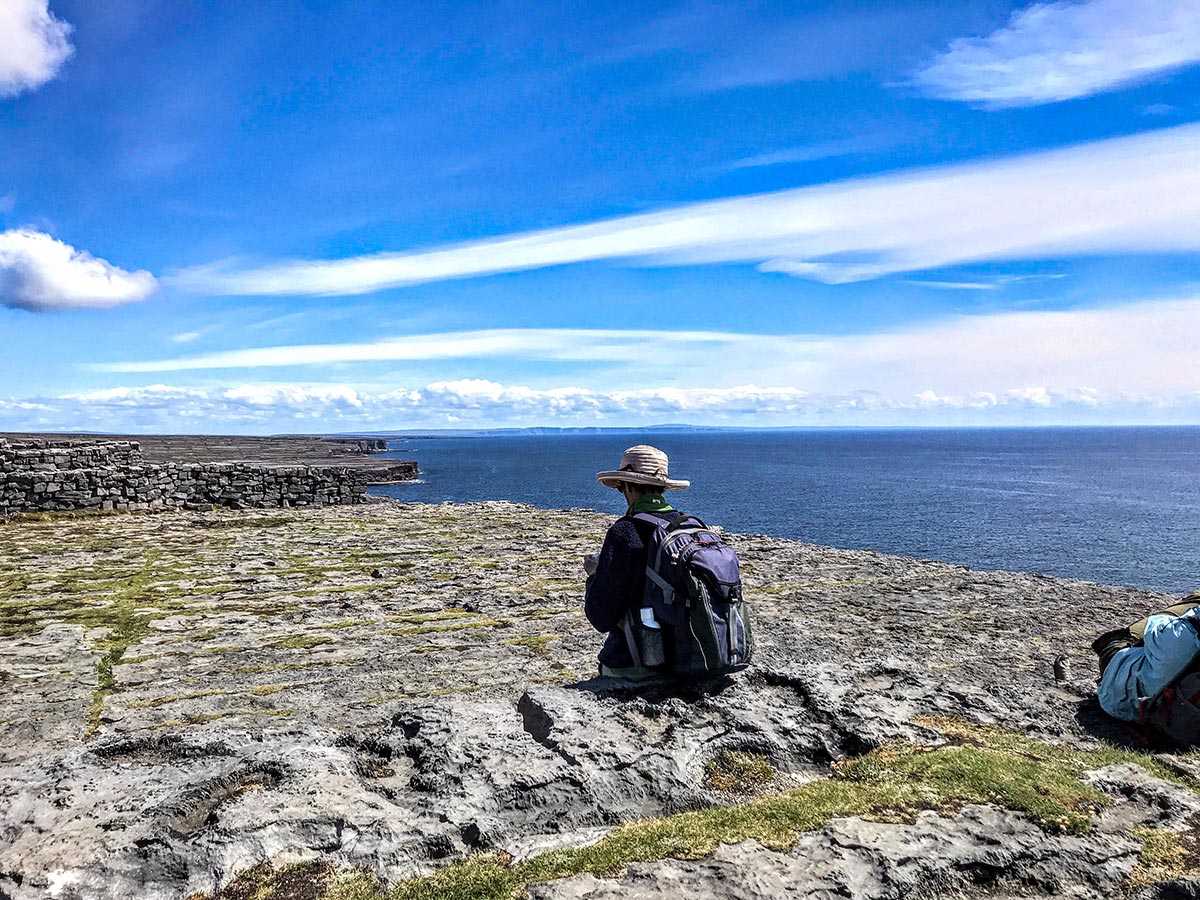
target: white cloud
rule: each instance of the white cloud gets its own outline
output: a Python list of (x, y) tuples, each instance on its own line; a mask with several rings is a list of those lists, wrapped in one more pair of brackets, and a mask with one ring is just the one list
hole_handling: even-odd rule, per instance
[(192, 343), (212, 333), (223, 330), (226, 326), (222, 323), (216, 323), (192, 330), (169, 334), (168, 338), (172, 343), (181, 344), (185, 344)]
[(1125, 392), (1107, 393), (1085, 386), (1059, 390), (1042, 385), (1019, 385), (999, 393), (981, 391), (942, 395), (931, 389), (892, 397), (866, 390), (836, 394), (814, 393), (795, 387), (762, 387), (750, 384), (719, 388), (662, 387), (623, 391), (606, 391), (577, 387), (540, 389), (476, 379), (432, 383), (415, 389), (368, 391), (348, 385), (249, 384), (230, 388), (189, 388), (165, 385), (126, 387), (40, 398), (0, 398), (0, 428), (15, 430), (89, 430), (196, 433), (255, 433), (286, 431), (314, 432), (517, 425), (640, 425), (667, 422), (761, 426), (814, 424), (831, 425), (943, 424), (948, 421), (976, 424), (1123, 420), (1196, 421), (1200, 418), (1200, 393), (1170, 398), (1152, 398)]
[(984, 291), (1000, 290), (1008, 285), (1034, 281), (1056, 280), (1068, 277), (1062, 273), (1034, 273), (1022, 275), (985, 275), (974, 281), (956, 281), (948, 280), (908, 279), (903, 282), (907, 284), (942, 290), (961, 290)]
[(765, 350), (785, 339), (720, 332), (664, 332), (586, 329), (498, 329), (425, 334), (362, 343), (299, 345), (234, 350), (179, 358), (95, 365), (99, 371), (137, 373), (211, 369), (250, 368), (389, 361), (429, 361), (455, 359), (523, 359), (574, 362), (633, 362), (644, 358), (656, 347), (718, 351), (732, 344), (752, 343)]
[(17, 95), (23, 91), (35, 89), (53, 78), (74, 49), (67, 38), (71, 29), (68, 24), (55, 18), (48, 9), (48, 0), (3, 0), (0, 4), (0, 97)]
[[(1006, 312), (952, 317), (891, 331), (845, 335), (770, 335), (729, 332), (572, 329), (512, 329), (424, 334), (365, 343), (286, 346), (237, 350), (172, 359), (110, 363), (92, 367), (106, 372), (143, 373), (222, 369), (243, 369), (372, 362), (438, 362), (462, 360), (505, 369), (535, 361), (602, 365), (608, 384), (643, 384), (660, 372), (673, 374), (682, 383), (702, 383), (722, 387), (769, 378), (773, 383), (800, 385), (812, 392), (843, 394), (860, 389), (912, 392), (935, 388), (941, 393), (996, 392), (1033, 383), (1065, 391), (1084, 384), (1108, 393), (1139, 391), (1168, 395), (1200, 390), (1200, 367), (1179, 364), (1192, 356), (1196, 334), (1200, 334), (1200, 297), (1142, 302), (1096, 309)], [(659, 370), (655, 359), (670, 360)]]
[(843, 338), (822, 367), (822, 384), (833, 387), (857, 376), (867, 379), (866, 386), (887, 385), (893, 393), (934, 388), (941, 393), (964, 395), (982, 391), (1000, 394), (1035, 384), (1065, 396), (1084, 386), (1111, 398), (1136, 393), (1163, 398), (1176, 398), (1200, 393), (1200, 367), (1181, 365), (1200, 330), (1200, 298), (1146, 302), (1108, 308), (1059, 311), (1011, 312), (955, 318), (898, 331)]
[(105, 308), (142, 300), (157, 290), (157, 280), (147, 271), (126, 271), (43, 233), (28, 228), (10, 230), (0, 233), (0, 305), (38, 312), (90, 307)]
[(1001, 285), (993, 281), (976, 281), (970, 282), (927, 280), (906, 280), (907, 284), (941, 290), (995, 291), (1000, 289)]
[(874, 151), (880, 148), (881, 140), (859, 138), (828, 141), (820, 143), (791, 147), (779, 150), (757, 154), (732, 161), (722, 168), (726, 171), (736, 171), (815, 161)]
[(1017, 12), (1006, 26), (983, 38), (961, 38), (914, 76), (914, 83), (931, 95), (945, 99), (977, 102), (992, 107), (1020, 107), (1051, 103), (1112, 90), (1162, 73), (1200, 62), (1200, 0), (1087, 0), (1075, 3), (1059, 2), (1035, 4)]
[(221, 264), (179, 272), (174, 282), (197, 291), (246, 295), (334, 295), (361, 294), (407, 285), (607, 259), (659, 264), (754, 262), (762, 269), (837, 283), (974, 262), (1102, 254), (1200, 252), (1200, 126), (1190, 125), (1005, 159), (852, 180), (813, 187), (699, 203), (667, 210), (414, 252), (387, 253), (328, 261), (296, 261), (243, 269)]

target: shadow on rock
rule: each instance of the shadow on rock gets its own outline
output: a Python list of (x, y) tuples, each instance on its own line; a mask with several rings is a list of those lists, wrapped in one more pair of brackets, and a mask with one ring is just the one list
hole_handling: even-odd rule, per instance
[(1118, 747), (1141, 753), (1162, 754), (1172, 754), (1188, 750), (1197, 750), (1197, 745), (1179, 745), (1151, 729), (1118, 720), (1106, 714), (1100, 706), (1097, 697), (1093, 695), (1081, 701), (1076, 708), (1076, 720), (1083, 731), (1093, 737)]
[[(1144, 753), (1148, 748), (1147, 740), (1150, 736), (1139, 733), (1133, 724), (1122, 722), (1108, 715), (1100, 706), (1097, 698), (1094, 694), (1078, 702), (1075, 712), (1075, 718), (1081, 729), (1091, 736), (1116, 746)], [(1153, 751), (1168, 749), (1164, 747), (1155, 747), (1151, 745), (1149, 749)]]
[(738, 676), (721, 675), (699, 680), (687, 680), (665, 677), (641, 681), (605, 676), (598, 676), (562, 686), (569, 690), (585, 691), (598, 696), (626, 700), (638, 699), (651, 703), (659, 703), (673, 699), (692, 704), (719, 695), (736, 684)]

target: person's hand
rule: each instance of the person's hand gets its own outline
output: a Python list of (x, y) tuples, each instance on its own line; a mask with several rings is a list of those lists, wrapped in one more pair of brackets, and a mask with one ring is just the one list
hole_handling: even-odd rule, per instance
[(595, 574), (598, 565), (599, 557), (599, 553), (593, 553), (585, 556), (583, 560), (583, 565), (585, 572), (589, 577)]

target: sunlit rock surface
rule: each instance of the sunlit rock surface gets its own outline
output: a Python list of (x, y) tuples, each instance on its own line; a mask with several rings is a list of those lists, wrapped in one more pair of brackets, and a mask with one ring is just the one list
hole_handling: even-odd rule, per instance
[[(174, 512), (18, 521), (0, 525), (0, 897), (179, 897), (218, 890), (238, 872), (260, 863), (318, 859), (369, 870), (393, 884), (477, 852), (503, 851), (519, 861), (551, 848), (587, 845), (622, 822), (746, 800), (714, 788), (705, 768), (724, 750), (769, 760), (767, 794), (829, 777), (831, 763), (867, 752), (890, 739), (936, 744), (928, 716), (952, 716), (1086, 745), (1123, 736), (1102, 718), (1091, 696), (1095, 666), (1087, 644), (1095, 633), (1161, 604), (1165, 598), (1140, 591), (735, 535), (753, 608), (758, 663), (749, 672), (701, 686), (638, 685), (592, 677), (600, 639), (583, 618), (581, 555), (596, 549), (611, 518), (588, 511), (541, 511), (509, 503), (434, 506), (382, 502), (305, 511)], [(1133, 877), (1143, 848), (1136, 829), (1174, 830), (1190, 840), (1196, 795), (1129, 768), (1095, 776), (1113, 800), (1087, 835), (1050, 835), (1017, 812), (989, 805), (919, 812), (903, 823), (838, 817), (782, 852), (751, 842), (723, 846), (703, 860), (641, 862), (612, 877), (583, 874), (531, 887), (543, 898), (855, 896), (1106, 896), (1142, 884)], [(1169, 896), (1192, 896), (1190, 882), (1174, 878)]]

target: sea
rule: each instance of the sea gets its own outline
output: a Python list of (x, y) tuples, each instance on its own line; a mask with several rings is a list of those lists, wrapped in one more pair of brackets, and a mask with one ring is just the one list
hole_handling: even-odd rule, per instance
[(551, 509), (586, 508), (621, 515), (625, 501), (595, 481), (597, 471), (616, 468), (624, 447), (650, 442), (669, 453), (671, 477), (690, 479), (691, 489), (667, 494), (673, 505), (729, 530), (952, 562), (978, 568), (1031, 572), (1182, 594), (1200, 587), (1200, 427), (1040, 428), (1032, 429), (837, 429), (748, 431), (429, 435), (389, 440), (388, 456), (418, 460), (422, 475), (416, 482), (372, 488), (372, 492), (411, 502), (510, 500)]

